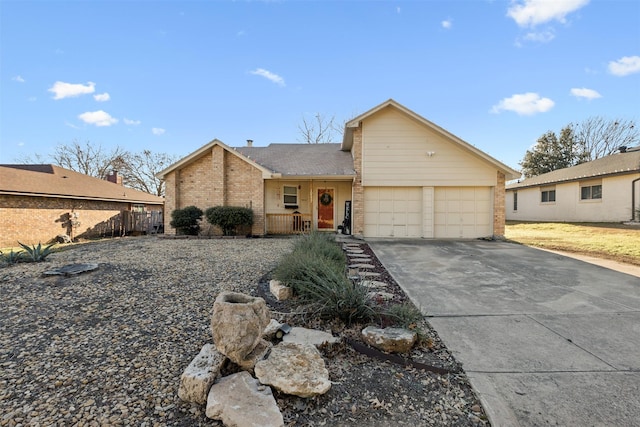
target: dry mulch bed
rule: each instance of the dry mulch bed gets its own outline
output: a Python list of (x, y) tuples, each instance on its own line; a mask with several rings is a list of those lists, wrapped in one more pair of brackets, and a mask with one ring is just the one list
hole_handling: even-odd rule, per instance
[[(203, 407), (183, 402), (177, 397), (180, 375), (202, 346), (211, 341), (209, 318), (215, 296), (224, 289), (259, 295), (261, 283), (282, 256), (291, 250), (293, 239), (161, 239), (154, 236), (141, 236), (74, 245), (49, 257), (46, 262), (0, 267), (0, 292), (3, 302), (0, 325), (0, 426), (99, 426), (114, 425), (147, 426), (220, 426), (219, 422), (205, 418)], [(440, 374), (362, 355), (346, 342), (322, 350), (333, 384), (327, 394), (309, 400), (273, 392), (288, 426), (342, 426), (423, 425), (460, 426), (487, 425), (481, 408), (463, 372), (427, 322), (422, 323), (423, 339), (409, 357), (414, 360), (449, 369), (457, 373)], [(350, 327), (309, 319), (295, 326), (314, 327), (358, 340), (361, 325)], [(97, 263), (100, 267), (92, 272), (71, 276), (44, 276), (43, 272), (74, 263)], [(399, 302), (407, 298), (396, 284), (388, 289)], [(276, 320), (283, 307), (272, 306)], [(386, 274), (378, 264), (375, 269)]]

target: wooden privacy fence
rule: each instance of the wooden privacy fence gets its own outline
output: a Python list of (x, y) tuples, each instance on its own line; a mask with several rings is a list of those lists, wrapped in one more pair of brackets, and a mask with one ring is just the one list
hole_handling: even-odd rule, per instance
[(290, 234), (310, 232), (311, 230), (311, 214), (306, 214), (293, 213), (291, 214), (266, 214), (266, 234)]
[[(89, 230), (82, 234), (89, 234), (101, 236), (121, 236), (133, 234), (154, 234), (163, 232), (163, 220), (162, 211), (144, 211), (140, 212), (126, 211), (121, 211), (120, 214), (114, 216), (94, 226), (93, 230)], [(83, 237), (82, 235), (77, 237)]]

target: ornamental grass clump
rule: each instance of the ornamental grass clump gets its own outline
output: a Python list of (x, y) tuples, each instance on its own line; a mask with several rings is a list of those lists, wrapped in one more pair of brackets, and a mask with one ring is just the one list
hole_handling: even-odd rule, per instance
[(293, 289), (295, 294), (313, 310), (318, 312), (323, 318), (338, 318), (348, 324), (355, 322), (372, 320), (376, 315), (375, 309), (367, 294), (368, 290), (359, 283), (354, 283), (347, 278), (345, 270), (346, 257), (331, 235), (314, 232), (307, 236), (301, 236), (296, 243), (292, 252), (283, 258), (274, 271), (273, 277)]
[(0, 256), (4, 264), (11, 265), (18, 263), (22, 258), (25, 252), (21, 251), (16, 252), (12, 249), (7, 253), (0, 251)]

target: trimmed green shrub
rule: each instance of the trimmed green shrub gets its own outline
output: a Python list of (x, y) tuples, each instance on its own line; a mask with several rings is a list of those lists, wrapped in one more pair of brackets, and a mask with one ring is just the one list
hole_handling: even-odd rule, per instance
[(195, 206), (189, 206), (182, 209), (176, 209), (171, 214), (170, 226), (176, 229), (177, 234), (188, 235), (198, 235), (200, 228), (199, 222), (202, 218), (204, 212), (199, 208)]
[(54, 252), (53, 246), (56, 244), (51, 244), (43, 248), (40, 242), (36, 247), (35, 245), (31, 246), (31, 247), (22, 243), (18, 242), (20, 246), (24, 248), (26, 252), (25, 258), (30, 261), (37, 262), (44, 261), (48, 255)]
[(253, 223), (253, 212), (250, 208), (230, 206), (218, 206), (209, 208), (205, 212), (205, 217), (210, 224), (219, 226), (222, 230), (224, 235), (227, 236), (236, 235), (239, 227), (245, 226), (250, 227)]

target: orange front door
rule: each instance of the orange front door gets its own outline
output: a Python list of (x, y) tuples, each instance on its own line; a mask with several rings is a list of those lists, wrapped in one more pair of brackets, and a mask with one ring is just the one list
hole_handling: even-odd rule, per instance
[(334, 230), (334, 189), (330, 189), (318, 189), (317, 197), (318, 215), (318, 230)]

